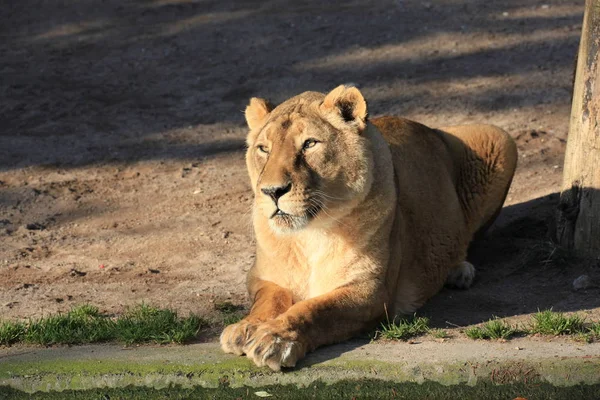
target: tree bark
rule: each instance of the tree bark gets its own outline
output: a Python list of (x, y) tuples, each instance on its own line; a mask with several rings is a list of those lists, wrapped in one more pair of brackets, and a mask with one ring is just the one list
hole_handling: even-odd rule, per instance
[(600, 0), (586, 0), (585, 10), (575, 78), (569, 133), (566, 151), (557, 225), (557, 237), (560, 244), (588, 256), (600, 258), (600, 76), (598, 48), (600, 48)]

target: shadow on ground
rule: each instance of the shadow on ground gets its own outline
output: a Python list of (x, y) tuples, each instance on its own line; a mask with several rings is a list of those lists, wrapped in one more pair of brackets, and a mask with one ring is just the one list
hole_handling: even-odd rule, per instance
[[(204, 158), (213, 144), (219, 147), (226, 126), (234, 130), (228, 139), (240, 140), (243, 108), (251, 95), (263, 95), (277, 102), (305, 90), (327, 90), (342, 82), (361, 83), (376, 113), (402, 114), (417, 109), (425, 112), (498, 110), (563, 101), (570, 87), (531, 80), (531, 75), (544, 70), (549, 75), (571, 67), (578, 41), (582, 13), (560, 9), (571, 2), (557, 1), (554, 8), (540, 15), (530, 12), (540, 6), (537, 0), (501, 2), (442, 2), (396, 1), (329, 3), (314, 1), (291, 2), (282, 0), (233, 2), (204, 0), (176, 1), (143, 0), (94, 2), (90, 0), (54, 2), (27, 0), (8, 4), (0, 23), (0, 52), (3, 56), (0, 108), (0, 170), (48, 164), (67, 166), (156, 159)], [(503, 77), (502, 90), (483, 81), (486, 77)], [(465, 47), (469, 38), (485, 36), (480, 47)], [(425, 83), (440, 89), (422, 88)]]
[(504, 317), (531, 313), (551, 308), (557, 311), (579, 311), (600, 307), (600, 288), (596, 287), (574, 292), (572, 282), (583, 273), (596, 278), (600, 277), (600, 261), (583, 258), (555, 244), (555, 230), (559, 199), (558, 192), (529, 201), (505, 207), (496, 222), (483, 238), (473, 242), (469, 251), (469, 260), (478, 268), (478, 276), (473, 287), (465, 291), (446, 289), (430, 300), (420, 313), (431, 318), (434, 326), (461, 326), (478, 323), (487, 320), (493, 315)]

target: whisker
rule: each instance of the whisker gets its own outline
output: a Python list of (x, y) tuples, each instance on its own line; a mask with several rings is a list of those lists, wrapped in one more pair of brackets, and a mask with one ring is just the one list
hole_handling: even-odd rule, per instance
[(311, 193), (313, 193), (316, 195), (327, 199), (344, 201), (347, 200), (347, 199), (330, 195), (320, 190), (315, 190)]
[(334, 217), (326, 211), (331, 211), (321, 200), (315, 197), (311, 197), (313, 198), (309, 198), (309, 202), (319, 207), (321, 211), (331, 219), (337, 223), (341, 225), (346, 227), (351, 228), (349, 225), (343, 222), (339, 219)]

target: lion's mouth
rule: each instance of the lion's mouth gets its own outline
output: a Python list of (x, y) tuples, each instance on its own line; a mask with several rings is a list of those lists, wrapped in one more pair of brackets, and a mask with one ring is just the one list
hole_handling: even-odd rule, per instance
[(269, 218), (273, 227), (275, 227), (279, 230), (283, 229), (285, 231), (295, 231), (304, 228), (310, 221), (316, 217), (320, 210), (320, 207), (316, 205), (311, 205), (300, 215), (291, 214), (278, 208), (271, 214)]
[(300, 218), (304, 218), (311, 219), (317, 216), (317, 215), (321, 209), (320, 205), (310, 205), (305, 211), (302, 215), (297, 215), (291, 214), (282, 210), (278, 208), (270, 215), (270, 219), (280, 218), (287, 219)]
[(289, 217), (292, 215), (285, 212), (278, 208), (274, 211), (274, 213), (269, 217), (272, 219), (276, 217)]

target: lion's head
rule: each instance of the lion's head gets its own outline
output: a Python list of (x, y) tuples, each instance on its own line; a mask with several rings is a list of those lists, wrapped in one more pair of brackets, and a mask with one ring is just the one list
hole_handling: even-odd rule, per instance
[(373, 171), (373, 162), (371, 149), (363, 134), (367, 126), (367, 108), (365, 100), (357, 88), (341, 85), (326, 95), (315, 92), (306, 92), (290, 99), (274, 108), (266, 101), (258, 98), (252, 98), (244, 113), (250, 130), (247, 140), (246, 162), (255, 196), (255, 218), (264, 218), (275, 233), (290, 233), (311, 226), (320, 226), (334, 222), (347, 213), (366, 196), (371, 186)]

